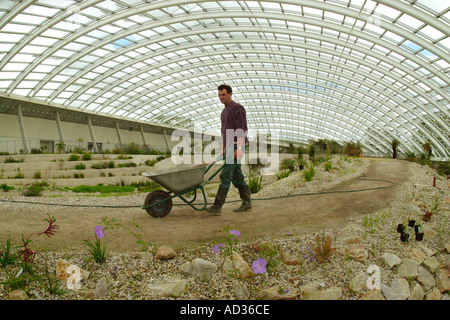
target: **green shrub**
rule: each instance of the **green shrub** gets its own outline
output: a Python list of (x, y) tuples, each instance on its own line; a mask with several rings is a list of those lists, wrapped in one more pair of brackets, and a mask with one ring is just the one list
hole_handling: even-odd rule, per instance
[(306, 181), (311, 181), (312, 179), (315, 175), (315, 170), (314, 165), (310, 164), (311, 165), (308, 165), (303, 174), (304, 177)]
[(91, 168), (94, 169), (101, 169), (114, 168), (115, 166), (115, 165), (114, 161), (110, 161), (108, 162), (102, 162), (94, 164), (92, 164)]
[(44, 189), (42, 186), (35, 184), (31, 184), (33, 185), (26, 186), (25, 190), (23, 191), (23, 195), (27, 197), (36, 197), (41, 196)]
[(330, 171), (332, 167), (332, 165), (331, 161), (327, 161), (325, 164), (325, 171)]
[(86, 168), (85, 164), (81, 163), (76, 165), (75, 165), (74, 169), (78, 170), (82, 170)]
[(251, 193), (255, 193), (259, 192), (262, 188), (262, 183), (263, 177), (262, 175), (258, 175), (254, 174), (256, 175), (251, 175), (249, 178), (249, 188)]
[(94, 193), (98, 192), (103, 193), (113, 193), (132, 192), (136, 189), (135, 188), (134, 186), (106, 186), (99, 184), (101, 185), (91, 186), (83, 185), (72, 188), (72, 192), (81, 193)]
[(136, 167), (137, 165), (137, 164), (133, 162), (129, 162), (127, 163), (119, 164), (118, 166), (119, 168), (126, 167)]
[(78, 161), (80, 157), (80, 156), (76, 154), (71, 154), (68, 160), (69, 161)]
[(289, 176), (291, 172), (291, 170), (289, 169), (281, 171), (280, 172), (276, 174), (277, 180), (280, 180)]
[(295, 166), (296, 162), (295, 159), (288, 158), (284, 158), (286, 159), (283, 159), (280, 165), (280, 169), (284, 171), (285, 170), (295, 171)]
[(9, 157), (5, 159), (4, 162), (5, 163), (23, 163), (24, 161), (24, 159), (17, 160), (13, 159), (15, 158)]
[(83, 154), (82, 160), (89, 161), (87, 160), (92, 160), (92, 154), (88, 152), (87, 153), (83, 153)]
[(14, 187), (13, 186), (9, 186), (6, 184), (2, 184), (1, 186), (0, 184), (0, 189), (1, 189), (6, 192), (13, 190), (14, 190)]
[(24, 174), (20, 172), (19, 172), (14, 176), (11, 178), (15, 179), (24, 179)]

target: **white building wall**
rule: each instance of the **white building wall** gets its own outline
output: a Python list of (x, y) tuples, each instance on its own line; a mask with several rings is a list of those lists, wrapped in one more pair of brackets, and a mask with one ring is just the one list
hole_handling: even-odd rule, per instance
[[(37, 118), (23, 117), (26, 135), (30, 150), (35, 148), (39, 149), (44, 141), (53, 141), (55, 147), (60, 141), (56, 120), (49, 120)], [(17, 115), (0, 114), (0, 152), (19, 153), (23, 146), (22, 136)], [(61, 121), (64, 142), (69, 150), (80, 146), (86, 150), (88, 142), (93, 142), (89, 131), (88, 124), (80, 124)], [(102, 143), (102, 150), (110, 149), (109, 151), (119, 147), (119, 139), (115, 128), (93, 126), (94, 135), (97, 143)], [(166, 146), (163, 134), (144, 133), (145, 140), (150, 148), (160, 151), (166, 151)], [(141, 146), (143, 143), (140, 131), (132, 131), (121, 129), (120, 132), (123, 144), (127, 144), (134, 143)], [(81, 138), (82, 142), (77, 140)]]

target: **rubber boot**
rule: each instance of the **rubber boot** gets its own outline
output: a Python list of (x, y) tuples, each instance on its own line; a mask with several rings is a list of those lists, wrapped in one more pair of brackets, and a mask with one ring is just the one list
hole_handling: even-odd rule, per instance
[(232, 210), (235, 212), (240, 212), (247, 211), (251, 209), (251, 195), (249, 187), (247, 185), (238, 188), (239, 190), (240, 197), (242, 200), (243, 201), (240, 207), (236, 209)]
[(220, 215), (221, 213), (221, 209), (223, 205), (225, 202), (229, 189), (219, 188), (213, 205), (210, 207), (205, 209), (209, 212), (212, 213), (213, 213), (216, 215)]

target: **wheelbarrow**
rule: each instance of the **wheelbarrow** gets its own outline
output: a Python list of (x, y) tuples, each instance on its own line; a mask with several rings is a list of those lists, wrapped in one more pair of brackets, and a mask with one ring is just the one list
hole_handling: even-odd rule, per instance
[[(173, 203), (172, 199), (177, 197), (197, 211), (203, 211), (208, 205), (204, 187), (208, 183), (223, 169), (225, 163), (207, 179), (203, 181), (205, 175), (216, 162), (208, 164), (196, 165), (184, 165), (171, 168), (154, 170), (150, 172), (141, 173), (142, 175), (156, 182), (169, 191), (161, 190), (155, 190), (149, 193), (146, 197), (142, 208), (146, 210), (152, 217), (159, 218), (166, 216), (171, 211)], [(197, 197), (197, 190), (200, 189), (204, 200), (203, 204), (194, 203)], [(192, 199), (187, 199), (187, 195), (193, 193), (194, 195)]]

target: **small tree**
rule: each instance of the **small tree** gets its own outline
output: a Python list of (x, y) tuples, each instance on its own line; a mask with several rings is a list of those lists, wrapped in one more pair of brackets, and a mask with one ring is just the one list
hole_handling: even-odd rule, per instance
[(430, 143), (428, 142), (422, 145), (422, 146), (424, 150), (428, 157), (429, 158), (431, 158), (432, 151), (432, 147)]
[(395, 138), (394, 138), (391, 143), (392, 148), (393, 152), (393, 158), (396, 159), (397, 157), (397, 148), (400, 143), (400, 141)]
[(59, 153), (63, 153), (65, 149), (66, 146), (64, 142), (62, 141), (56, 144), (58, 152)]

